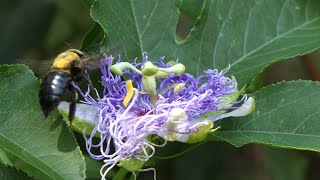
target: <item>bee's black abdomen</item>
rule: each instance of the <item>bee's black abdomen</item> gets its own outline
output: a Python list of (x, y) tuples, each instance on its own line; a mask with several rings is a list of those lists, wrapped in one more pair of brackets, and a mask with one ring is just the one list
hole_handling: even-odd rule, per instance
[(67, 89), (70, 84), (70, 76), (68, 73), (61, 71), (55, 71), (48, 73), (46, 77), (44, 78), (40, 87), (39, 96), (39, 100), (41, 108), (46, 118), (48, 116), (49, 112), (50, 112), (55, 109), (56, 109), (60, 102), (62, 97), (65, 95)]

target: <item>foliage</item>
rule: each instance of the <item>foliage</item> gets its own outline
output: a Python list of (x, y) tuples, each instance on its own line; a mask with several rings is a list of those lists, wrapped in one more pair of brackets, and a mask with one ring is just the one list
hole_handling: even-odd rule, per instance
[[(244, 1), (228, 0), (179, 1), (165, 0), (131, 0), (130, 2), (123, 0), (82, 0), (90, 10), (91, 16), (95, 23), (81, 43), (84, 50), (96, 52), (96, 44), (100, 45), (100, 52), (116, 55), (121, 54), (125, 61), (133, 61), (136, 57), (140, 58), (143, 52), (148, 52), (149, 58), (156, 60), (163, 56), (171, 60), (177, 59), (186, 66), (186, 71), (194, 75), (200, 75), (205, 69), (212, 68), (224, 69), (230, 65), (228, 75), (236, 77), (240, 89), (256, 83), (252, 80), (261, 81), (261, 77), (257, 78), (267, 67), (276, 62), (310, 53), (320, 47), (320, 0), (248, 0)], [(54, 179), (85, 179), (85, 162), (93, 167), (101, 167), (98, 162), (85, 161), (80, 148), (74, 136), (57, 112), (51, 114), (48, 119), (44, 120), (38, 102), (39, 81), (27, 67), (22, 65), (0, 65), (0, 72), (0, 132), (1, 162), (15, 167), (37, 179), (49, 178)], [(265, 144), (276, 147), (320, 152), (319, 93), (320, 83), (312, 81), (296, 80), (269, 85), (258, 90), (253, 87), (251, 96), (256, 99), (256, 109), (251, 115), (240, 118), (229, 118), (218, 123), (221, 128), (209, 137), (207, 141), (226, 141), (238, 147), (251, 143)], [(288, 168), (296, 169), (305, 165), (306, 161), (295, 153), (289, 153), (288, 157), (298, 158), (302, 166), (289, 166)], [(1, 166), (2, 172), (15, 173), (15, 169), (3, 170), (8, 167)], [(267, 155), (276, 162), (276, 156), (272, 156), (272, 151), (267, 151)], [(276, 168), (269, 168), (275, 172), (274, 176), (280, 177)], [(222, 151), (216, 152), (228, 156), (231, 152)], [(189, 23), (190, 29), (182, 26)], [(226, 146), (234, 152), (234, 147)], [(16, 40), (14, 46), (20, 44)], [(95, 178), (90, 173), (88, 177)], [(0, 47), (6, 47), (4, 43)], [(216, 177), (222, 177), (217, 173)]]

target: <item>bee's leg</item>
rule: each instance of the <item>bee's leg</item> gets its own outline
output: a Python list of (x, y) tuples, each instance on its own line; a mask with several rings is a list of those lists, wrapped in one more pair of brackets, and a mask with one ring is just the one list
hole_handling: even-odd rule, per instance
[(72, 95), (72, 100), (69, 106), (69, 119), (71, 125), (73, 118), (74, 120), (76, 108), (76, 103), (78, 100), (78, 94), (74, 88), (72, 84), (69, 85), (69, 90), (71, 91)]
[(87, 70), (85, 70), (84, 75), (84, 76), (88, 83), (91, 91), (93, 93), (91, 93), (94, 99), (96, 100), (98, 98), (96, 94), (95, 89), (90, 78), (89, 74)]

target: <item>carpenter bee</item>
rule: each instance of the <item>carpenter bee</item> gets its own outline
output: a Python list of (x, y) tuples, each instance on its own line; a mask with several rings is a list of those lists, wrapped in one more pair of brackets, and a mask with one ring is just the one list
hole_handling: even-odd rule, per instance
[(39, 96), (39, 100), (41, 108), (45, 117), (46, 118), (50, 112), (57, 108), (57, 107), (68, 90), (72, 93), (72, 98), (71, 102), (69, 106), (69, 119), (71, 123), (74, 118), (76, 107), (76, 103), (78, 100), (78, 94), (72, 83), (79, 82), (84, 78), (88, 81), (92, 88), (92, 85), (85, 64), (85, 60), (88, 58), (86, 54), (76, 49), (69, 49), (64, 52), (60, 53), (54, 60), (52, 64), (51, 69), (43, 79), (40, 87)]

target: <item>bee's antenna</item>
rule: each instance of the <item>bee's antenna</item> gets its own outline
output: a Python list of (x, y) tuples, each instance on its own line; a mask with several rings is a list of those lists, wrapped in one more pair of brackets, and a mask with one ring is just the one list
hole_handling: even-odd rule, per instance
[(64, 42), (66, 45), (70, 47), (70, 49), (73, 49), (71, 45), (69, 43), (65, 42)]

